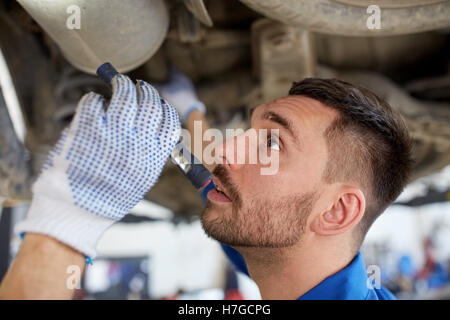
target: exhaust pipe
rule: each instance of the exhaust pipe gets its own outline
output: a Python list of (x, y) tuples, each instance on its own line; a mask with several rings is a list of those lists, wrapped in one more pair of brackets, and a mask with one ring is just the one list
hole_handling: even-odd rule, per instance
[(93, 1), (83, 0), (17, 0), (57, 44), (66, 58), (74, 67), (91, 74), (95, 74), (98, 66), (107, 61), (111, 62), (121, 73), (134, 69), (148, 60), (159, 48), (167, 34), (169, 22), (168, 11), (163, 0), (97, 0)]

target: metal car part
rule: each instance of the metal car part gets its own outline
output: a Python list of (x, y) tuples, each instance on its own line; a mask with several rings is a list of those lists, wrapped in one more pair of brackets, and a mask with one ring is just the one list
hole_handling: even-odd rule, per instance
[(420, 62), (420, 60), (433, 55), (445, 49), (445, 44), (448, 38), (445, 34), (434, 32), (426, 32), (416, 34), (392, 36), (374, 37), (353, 37), (314, 33), (314, 44), (318, 62), (335, 68), (362, 69), (375, 71), (389, 74), (393, 74), (406, 66), (413, 66)]
[(115, 65), (119, 72), (126, 72), (135, 68), (147, 61), (161, 45), (167, 33), (169, 21), (168, 12), (163, 0), (150, 0), (146, 1), (138, 0), (98, 0), (94, 1), (80, 0), (17, 0), (58, 45), (69, 62), (77, 68), (88, 73), (94, 74), (99, 65), (107, 61)]
[[(393, 8), (385, 4), (395, 4), (396, 1), (383, 1), (384, 5), (380, 12), (382, 25), (380, 29), (368, 29), (367, 20), (370, 15), (367, 11), (367, 6), (357, 6), (340, 3), (342, 1), (323, 0), (239, 0), (251, 8), (267, 17), (274, 19), (291, 26), (301, 27), (315, 32), (339, 35), (356, 36), (374, 36), (407, 34), (439, 29), (450, 27), (450, 1), (414, 1), (409, 4)], [(372, 4), (378, 4), (375, 0)]]
[[(261, 95), (263, 83), (277, 85), (278, 78), (282, 83), (284, 74), (289, 75), (291, 70), (283, 71), (289, 62), (304, 63), (309, 59), (292, 60), (286, 59), (283, 66), (282, 57), (274, 55), (275, 46), (260, 33), (251, 32), (251, 24), (261, 17), (236, 0), (223, 2), (205, 1), (214, 24), (214, 28), (206, 28), (197, 22), (201, 36), (186, 42), (181, 42), (180, 31), (191, 37), (188, 30), (181, 31), (182, 25), (174, 23), (163, 46), (140, 68), (133, 71), (142, 74), (137, 78), (149, 81), (156, 78), (162, 81), (167, 78), (171, 63), (194, 80), (200, 98), (208, 107), (207, 117), (215, 127), (231, 127), (231, 119), (245, 108), (266, 101)], [(316, 56), (320, 64), (313, 73), (318, 76), (332, 76), (364, 85), (388, 100), (392, 106), (399, 109), (406, 119), (415, 141), (415, 156), (418, 162), (414, 177), (418, 177), (437, 170), (450, 162), (448, 144), (448, 119), (446, 111), (449, 105), (413, 99), (405, 93), (403, 86), (388, 79), (385, 75), (402, 68), (413, 66), (433, 53), (444, 52), (440, 44), (445, 43), (447, 35), (438, 32), (391, 37), (351, 37), (312, 33), (308, 31), (314, 65)], [(80, 96), (87, 91), (100, 91), (93, 78), (81, 73), (66, 72), (67, 63), (61, 56), (53, 41), (46, 41), (47, 37), (37, 25), (27, 24), (24, 28), (24, 19), (14, 19), (8, 11), (0, 19), (8, 18), (10, 24), (0, 34), (9, 37), (10, 42), (3, 42), (10, 52), (10, 63), (20, 87), (19, 98), (33, 97), (33, 101), (26, 100), (22, 105), (28, 121), (26, 144), (31, 153), (31, 158), (36, 174), (47, 152), (57, 139), (63, 126), (67, 124)], [(197, 192), (179, 172), (175, 166), (169, 162), (162, 174), (160, 180), (146, 197), (169, 208), (184, 217), (199, 214), (204, 207)], [(24, 43), (24, 35), (34, 39), (48, 55), (31, 54), (32, 46)], [(401, 71), (400, 76), (409, 81), (420, 81), (424, 77)], [(361, 73), (336, 71), (342, 67), (351, 70), (362, 68), (380, 71), (376, 74), (365, 71)], [(286, 95), (290, 85), (286, 80), (284, 86), (279, 86), (278, 96)], [(176, 15), (176, 8), (184, 8), (183, 1), (173, 2), (171, 14)], [(292, 40), (295, 49), (293, 55), (307, 47)], [(264, 56), (265, 66), (257, 65), (263, 56), (262, 51), (270, 50), (272, 55)], [(335, 71), (323, 73), (323, 64), (334, 67)], [(33, 82), (33, 86), (23, 87), (24, 78)], [(411, 92), (418, 92), (417, 88), (411, 85)], [(280, 68), (271, 67), (272, 58), (275, 66), (279, 64)], [(291, 80), (301, 80), (301, 71), (297, 78)], [(29, 17), (17, 4), (24, 16)], [(425, 88), (434, 88), (434, 83)], [(342, 3), (350, 0), (338, 0)], [(258, 41), (252, 42), (255, 36)], [(275, 26), (280, 23), (272, 22)]]
[(320, 66), (317, 70), (317, 76), (322, 77), (335, 77), (352, 83), (361, 85), (371, 90), (378, 95), (383, 98), (395, 109), (401, 113), (405, 120), (409, 131), (414, 141), (414, 159), (416, 163), (413, 174), (413, 180), (437, 171), (441, 169), (450, 163), (450, 104), (433, 102), (429, 101), (425, 102), (421, 101), (410, 96), (401, 88), (392, 81), (379, 73), (363, 71), (342, 71), (334, 70), (324, 66)]
[(208, 12), (204, 3), (204, 0), (184, 0), (184, 2), (186, 6), (189, 10), (198, 20), (204, 24), (209, 27), (213, 26), (213, 22)]
[(177, 11), (176, 19), (177, 21), (178, 38), (181, 42), (185, 43), (190, 42), (196, 42), (200, 41), (205, 33), (201, 26), (200, 22), (195, 18), (193, 14), (184, 7), (180, 7)]
[(367, 7), (374, 4), (378, 5), (381, 8), (399, 8), (410, 7), (414, 5), (426, 5), (439, 3), (447, 1), (445, 0), (377, 0), (376, 2), (373, 0), (333, 0), (339, 3), (346, 4), (354, 6)]
[[(29, 156), (27, 151), (17, 135), (2, 91), (0, 86), (0, 198), (6, 198), (6, 200), (26, 198), (30, 196), (31, 171), (28, 160)], [(4, 205), (2, 200), (0, 205)]]
[(250, 32), (245, 30), (233, 30), (211, 29), (204, 36), (201, 41), (193, 43), (183, 43), (177, 38), (178, 32), (169, 32), (168, 37), (164, 45), (163, 49), (169, 60), (181, 71), (186, 74), (195, 81), (204, 77), (218, 76), (231, 69), (244, 63), (249, 64), (250, 38)]
[(300, 28), (294, 28), (278, 22), (267, 19), (259, 19), (252, 24), (252, 56), (254, 75), (260, 80), (261, 97), (262, 101), (266, 102), (287, 94), (287, 90), (293, 82), (314, 75), (315, 60), (314, 51), (312, 45), (311, 33), (307, 30)]

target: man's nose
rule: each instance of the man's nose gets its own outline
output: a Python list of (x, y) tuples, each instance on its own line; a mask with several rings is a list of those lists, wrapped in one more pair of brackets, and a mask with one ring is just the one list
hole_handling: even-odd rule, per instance
[(231, 170), (238, 170), (245, 164), (251, 160), (254, 160), (249, 158), (250, 151), (256, 148), (256, 144), (252, 138), (249, 129), (247, 131), (239, 135), (233, 137), (218, 145), (216, 149), (216, 153), (219, 162), (226, 166)]

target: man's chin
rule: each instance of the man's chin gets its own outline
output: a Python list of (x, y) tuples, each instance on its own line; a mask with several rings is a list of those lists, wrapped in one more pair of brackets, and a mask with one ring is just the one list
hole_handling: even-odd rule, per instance
[(206, 234), (210, 237), (223, 243), (228, 242), (226, 238), (225, 234), (230, 232), (230, 230), (224, 230), (229, 228), (229, 225), (224, 218), (224, 214), (223, 210), (219, 210), (219, 208), (212, 203), (208, 203), (201, 215), (200, 218), (202, 226)]
[(224, 212), (217, 207), (218, 206), (211, 205), (206, 207), (203, 211), (200, 217), (201, 222), (203, 227), (207, 232), (206, 228), (217, 228), (221, 225), (223, 225), (224, 217)]

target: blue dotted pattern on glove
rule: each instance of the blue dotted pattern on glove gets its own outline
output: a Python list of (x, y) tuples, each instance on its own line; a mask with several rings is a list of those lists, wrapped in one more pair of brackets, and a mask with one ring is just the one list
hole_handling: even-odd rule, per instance
[(105, 113), (105, 101), (103, 97), (94, 93), (86, 94), (78, 105), (77, 111), (68, 131), (64, 131), (62, 137), (50, 154), (44, 167), (52, 166), (54, 157), (62, 152), (65, 143), (69, 144), (64, 157), (68, 164), (66, 171), (74, 203), (78, 206), (94, 214), (118, 220), (137, 204), (156, 182), (165, 163), (179, 138), (180, 132), (180, 125), (177, 111), (163, 100), (152, 86), (142, 80), (136, 85), (125, 75), (117, 75), (113, 80), (113, 95), (109, 106)]

